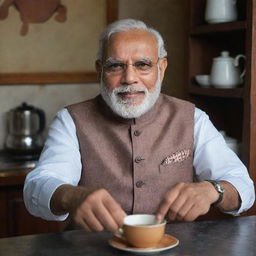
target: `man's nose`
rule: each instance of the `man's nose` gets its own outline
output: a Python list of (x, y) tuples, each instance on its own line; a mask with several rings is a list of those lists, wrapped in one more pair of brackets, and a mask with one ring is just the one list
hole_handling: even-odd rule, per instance
[(121, 84), (124, 85), (129, 85), (138, 83), (138, 76), (135, 68), (132, 64), (128, 64), (130, 65), (127, 65), (123, 72), (122, 77)]

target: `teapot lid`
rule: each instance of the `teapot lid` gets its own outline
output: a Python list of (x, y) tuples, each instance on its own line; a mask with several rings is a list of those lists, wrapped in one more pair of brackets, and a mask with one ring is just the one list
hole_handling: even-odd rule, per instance
[(221, 53), (221, 57), (229, 57), (229, 52), (227, 51), (222, 51)]
[(34, 111), (35, 109), (36, 108), (31, 105), (29, 105), (25, 102), (22, 103), (22, 104), (14, 109), (16, 111), (26, 111), (26, 110), (30, 111)]
[(230, 59), (234, 59), (229, 55), (229, 52), (227, 51), (222, 51), (220, 56), (213, 59), (216, 60)]

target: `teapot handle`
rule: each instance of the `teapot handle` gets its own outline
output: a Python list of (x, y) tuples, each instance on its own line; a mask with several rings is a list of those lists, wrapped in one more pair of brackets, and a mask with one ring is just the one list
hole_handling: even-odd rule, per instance
[(45, 126), (45, 115), (44, 111), (40, 109), (36, 109), (37, 114), (38, 113), (40, 121), (38, 133), (40, 133), (44, 130)]
[[(241, 54), (240, 54), (236, 56), (234, 62), (235, 67), (238, 67), (239, 66), (239, 62), (240, 58), (243, 58), (245, 61), (246, 59), (245, 55)], [(246, 69), (245, 71), (245, 66), (241, 74), (240, 75), (241, 80), (245, 75)]]

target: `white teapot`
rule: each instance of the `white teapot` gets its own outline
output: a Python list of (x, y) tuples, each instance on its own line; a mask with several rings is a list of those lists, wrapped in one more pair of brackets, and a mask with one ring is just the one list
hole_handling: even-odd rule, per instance
[(220, 88), (233, 88), (243, 83), (243, 78), (245, 75), (245, 69), (241, 72), (239, 68), (239, 61), (241, 58), (245, 59), (245, 56), (241, 54), (238, 55), (234, 58), (230, 57), (228, 51), (222, 51), (220, 56), (213, 59), (213, 62), (210, 75), (210, 84), (215, 87)]
[(236, 20), (237, 18), (236, 0), (207, 0), (206, 4), (205, 15), (205, 20), (209, 23), (215, 23), (228, 22)]

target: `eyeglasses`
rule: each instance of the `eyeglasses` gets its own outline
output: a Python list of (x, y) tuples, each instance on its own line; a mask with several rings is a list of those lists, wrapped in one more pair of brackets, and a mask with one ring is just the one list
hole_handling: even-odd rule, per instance
[(147, 59), (140, 60), (130, 64), (124, 63), (120, 61), (116, 60), (108, 60), (103, 66), (103, 71), (111, 75), (119, 75), (124, 73), (124, 71), (126, 71), (128, 65), (132, 65), (135, 69), (138, 74), (148, 74), (152, 71), (154, 66), (158, 63), (159, 59), (159, 57), (156, 62), (152, 62), (151, 60)]

